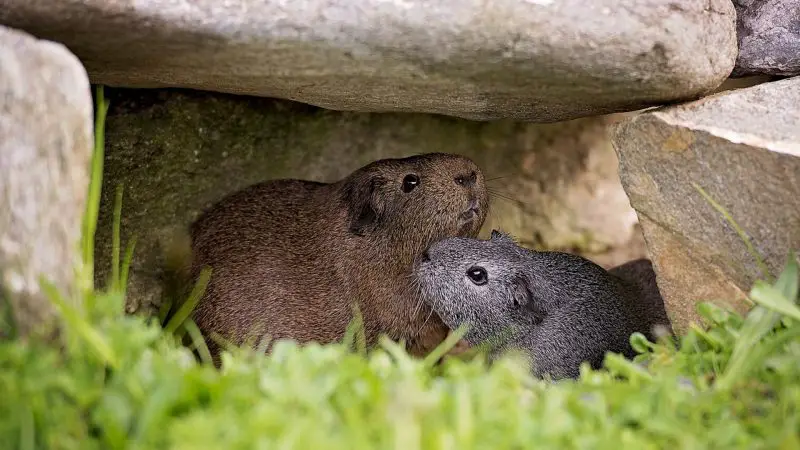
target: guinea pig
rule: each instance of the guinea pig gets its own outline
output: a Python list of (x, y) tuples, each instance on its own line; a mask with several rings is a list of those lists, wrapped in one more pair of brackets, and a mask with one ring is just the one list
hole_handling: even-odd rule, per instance
[(190, 227), (191, 260), (188, 278), (196, 280), (203, 267), (211, 267), (210, 281), (192, 316), (204, 335), (217, 365), (219, 349), (216, 340), (207, 338), (215, 333), (237, 346), (249, 339), (287, 339), (304, 342), (332, 343), (342, 338), (357, 306), (362, 318), (367, 345), (373, 345), (379, 335), (406, 342), (409, 354), (423, 356), (442, 342), (450, 330), (422, 300), (412, 284), (413, 263), (416, 257), (434, 241), (453, 236), (476, 237), (485, 219), (489, 203), (484, 177), (478, 166), (465, 156), (431, 153), (402, 158), (378, 160), (360, 168), (340, 181), (329, 183), (289, 179), (265, 181), (227, 196), (205, 211)]
[(614, 352), (630, 358), (636, 355), (628, 340), (633, 332), (640, 332), (652, 340), (656, 340), (659, 328), (671, 335), (672, 329), (660, 294), (655, 286), (652, 268), (647, 260), (639, 260), (608, 271), (585, 258), (570, 253), (533, 251), (519, 246), (510, 235), (494, 230), (489, 240), (458, 237), (447, 238), (434, 243), (422, 254), (415, 265), (416, 282), (425, 303), (434, 310), (448, 327), (455, 329), (466, 323), (469, 327), (464, 339), (470, 346), (489, 344), (491, 359), (510, 349), (521, 351), (530, 358), (532, 374), (540, 378), (561, 379), (578, 377), (581, 363), (588, 362), (594, 369), (601, 366), (606, 352)]

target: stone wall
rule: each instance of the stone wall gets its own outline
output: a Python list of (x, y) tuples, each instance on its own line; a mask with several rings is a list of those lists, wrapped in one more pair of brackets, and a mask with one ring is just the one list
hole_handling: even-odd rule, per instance
[(491, 210), (483, 231), (499, 228), (516, 234), (523, 243), (532, 247), (580, 251), (604, 264), (620, 263), (629, 257), (645, 255), (636, 216), (618, 179), (616, 157), (607, 127), (616, 117), (595, 117), (554, 124), (535, 124), (510, 121), (476, 122), (436, 115), (338, 112), (288, 101), (178, 90), (108, 90), (111, 105), (107, 121), (105, 175), (98, 237), (99, 283), (107, 277), (110, 257), (112, 209), (116, 184), (125, 186), (122, 220), (123, 240), (136, 233), (138, 241), (131, 282), (131, 311), (141, 302), (150, 306), (159, 300), (160, 241), (169, 237), (176, 227), (184, 227), (204, 208), (227, 193), (259, 181), (286, 177), (332, 181), (375, 159), (438, 151), (468, 155), (483, 168), (493, 191)]

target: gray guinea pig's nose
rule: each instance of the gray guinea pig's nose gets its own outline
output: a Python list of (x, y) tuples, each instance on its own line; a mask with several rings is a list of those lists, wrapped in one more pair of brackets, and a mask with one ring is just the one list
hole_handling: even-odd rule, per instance
[(421, 256), (421, 261), (424, 262), (429, 262), (430, 260), (430, 256), (428, 252), (428, 249), (424, 250)]

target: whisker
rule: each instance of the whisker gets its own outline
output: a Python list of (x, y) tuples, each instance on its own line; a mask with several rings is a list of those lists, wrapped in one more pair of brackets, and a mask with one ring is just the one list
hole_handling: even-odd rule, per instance
[(501, 194), (502, 194), (510, 197), (514, 195), (508, 192), (502, 191), (498, 189), (489, 187), (487, 190), (489, 192)]
[(425, 320), (422, 325), (417, 332), (417, 334), (419, 334), (425, 326), (432, 315), (434, 310), (432, 309), (434, 308), (430, 308), (430, 310)]
[(421, 288), (420, 288), (418, 279), (414, 276), (411, 283), (416, 294), (416, 304), (413, 310), (412, 319), (416, 317), (420, 310), (422, 306), (423, 301), (421, 293)]
[(513, 197), (510, 194), (487, 189), (490, 195), (495, 197), (502, 198), (509, 201), (528, 206), (533, 206), (533, 204), (528, 202), (523, 201)]
[(488, 211), (488, 215), (491, 223), (492, 222), (496, 222), (498, 227), (502, 228), (502, 225), (499, 220), (495, 220), (496, 218), (494, 214), (492, 209), (491, 208)]
[[(421, 309), (423, 305), (423, 298), (421, 286), (419, 278), (415, 276), (413, 272), (407, 275), (407, 278), (410, 278), (410, 285), (412, 290), (416, 297), (416, 303), (412, 311), (413, 311), (411, 316), (412, 320), (417, 316)], [(419, 328), (418, 328), (415, 334), (419, 334), (424, 327), (427, 322), (427, 318)]]
[(513, 203), (524, 203), (522, 202), (512, 198), (501, 195), (496, 193), (490, 192), (490, 197), (503, 199)]

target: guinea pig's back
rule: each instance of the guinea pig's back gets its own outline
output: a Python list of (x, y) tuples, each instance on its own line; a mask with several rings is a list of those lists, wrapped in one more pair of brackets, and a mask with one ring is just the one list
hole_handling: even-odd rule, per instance
[(578, 377), (581, 362), (588, 362), (593, 368), (600, 368), (606, 352), (620, 353), (627, 356), (634, 356), (629, 344), (629, 337), (640, 323), (639, 314), (630, 310), (628, 299), (630, 295), (628, 287), (599, 266), (577, 256), (560, 254), (552, 259), (552, 265), (560, 264), (557, 271), (559, 281), (549, 286), (554, 304), (540, 326), (535, 328), (529, 338), (529, 344), (533, 349), (533, 358), (539, 362), (536, 370), (539, 375), (547, 373), (555, 377)]
[[(269, 332), (275, 339), (288, 336), (289, 330), (324, 330), (325, 323), (318, 323), (317, 311), (328, 301), (319, 293), (338, 288), (331, 280), (314, 276), (326, 272), (323, 228), (332, 226), (325, 216), (329, 209), (326, 198), (327, 184), (295, 180), (276, 180), (255, 185), (224, 198), (205, 212), (192, 226), (193, 277), (197, 276), (202, 267), (211, 266), (211, 280), (195, 312), (196, 322), (206, 332), (221, 332), (237, 339), (259, 327), (259, 320), (270, 324)], [(307, 336), (295, 334), (290, 337), (303, 341)]]
[(313, 237), (317, 235), (320, 210), (316, 205), (327, 184), (298, 180), (275, 180), (253, 185), (223, 198), (206, 211), (192, 224), (191, 231), (193, 252), (198, 262), (216, 262), (240, 260), (251, 261), (260, 253), (283, 253), (288, 257), (305, 255), (307, 248), (313, 247)]
[(609, 273), (620, 281), (627, 293), (624, 297), (637, 329), (651, 339), (656, 339), (652, 329), (656, 326), (663, 326), (672, 334), (671, 324), (668, 318), (663, 299), (656, 282), (656, 276), (650, 260), (645, 258), (640, 258), (610, 269)]

